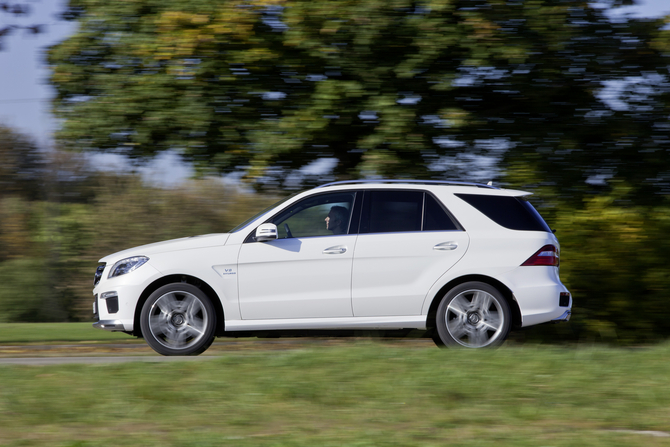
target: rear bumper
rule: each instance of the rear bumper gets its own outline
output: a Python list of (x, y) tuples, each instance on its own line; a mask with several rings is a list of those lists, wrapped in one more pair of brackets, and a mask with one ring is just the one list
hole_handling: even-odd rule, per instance
[(550, 321), (558, 323), (559, 322), (566, 322), (570, 320), (571, 314), (571, 309), (567, 310), (559, 317), (552, 320)]
[(559, 279), (557, 267), (543, 266), (522, 266), (502, 276), (503, 281), (513, 292), (514, 298), (520, 309), (523, 327), (550, 322), (570, 321), (572, 302), (572, 296)]

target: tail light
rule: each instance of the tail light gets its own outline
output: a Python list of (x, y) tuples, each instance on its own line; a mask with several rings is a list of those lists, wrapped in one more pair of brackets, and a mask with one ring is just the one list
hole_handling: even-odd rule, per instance
[(545, 245), (521, 265), (524, 266), (559, 266), (559, 256), (558, 249), (553, 245)]

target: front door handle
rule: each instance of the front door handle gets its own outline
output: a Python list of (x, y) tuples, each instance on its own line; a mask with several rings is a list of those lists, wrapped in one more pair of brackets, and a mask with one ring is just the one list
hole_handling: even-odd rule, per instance
[(323, 254), (341, 254), (346, 253), (348, 247), (341, 245), (338, 246), (330, 247), (322, 251)]
[(434, 250), (438, 250), (445, 251), (454, 250), (458, 247), (458, 243), (454, 241), (450, 241), (448, 242), (439, 243), (433, 247)]

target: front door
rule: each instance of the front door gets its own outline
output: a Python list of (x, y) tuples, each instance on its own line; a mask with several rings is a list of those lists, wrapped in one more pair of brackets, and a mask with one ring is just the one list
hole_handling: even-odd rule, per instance
[(250, 239), (241, 245), (238, 261), (239, 300), (242, 318), (246, 320), (265, 319), (286, 319), (352, 316), (351, 295), (351, 274), (354, 250), (357, 234), (348, 234), (356, 194), (351, 192), (316, 195), (306, 198), (270, 219), (278, 227), (279, 239), (268, 242), (256, 242)]

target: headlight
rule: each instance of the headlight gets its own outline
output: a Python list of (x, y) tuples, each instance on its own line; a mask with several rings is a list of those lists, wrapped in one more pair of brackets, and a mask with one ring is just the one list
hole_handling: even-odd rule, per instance
[(114, 264), (110, 271), (108, 278), (111, 278), (123, 275), (131, 272), (137, 269), (144, 264), (150, 259), (144, 256), (138, 256), (124, 259), (119, 261)]

